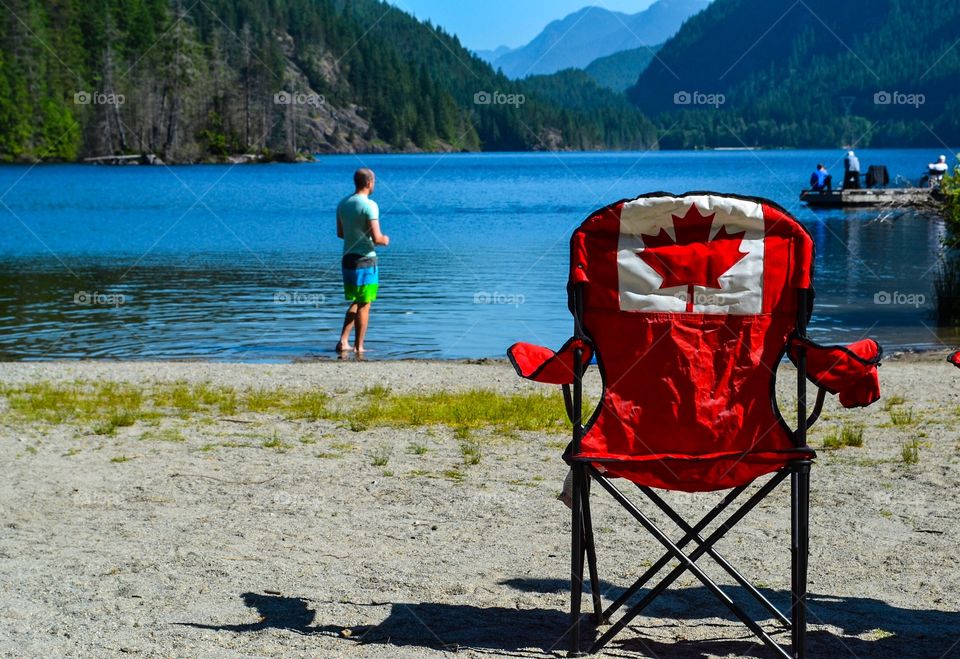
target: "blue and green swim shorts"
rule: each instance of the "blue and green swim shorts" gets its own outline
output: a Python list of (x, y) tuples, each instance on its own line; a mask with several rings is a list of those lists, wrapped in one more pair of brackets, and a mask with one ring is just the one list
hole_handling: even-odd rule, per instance
[(342, 261), (342, 268), (345, 299), (353, 302), (368, 303), (376, 300), (379, 284), (379, 273), (376, 256), (370, 256), (354, 254), (344, 254)]

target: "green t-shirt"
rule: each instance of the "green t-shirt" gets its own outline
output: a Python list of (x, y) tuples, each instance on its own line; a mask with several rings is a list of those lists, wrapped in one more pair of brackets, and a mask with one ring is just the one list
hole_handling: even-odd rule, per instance
[(337, 211), (337, 216), (343, 228), (344, 254), (355, 254), (363, 256), (376, 256), (375, 246), (369, 232), (369, 222), (379, 220), (379, 206), (365, 195), (353, 194), (340, 202)]

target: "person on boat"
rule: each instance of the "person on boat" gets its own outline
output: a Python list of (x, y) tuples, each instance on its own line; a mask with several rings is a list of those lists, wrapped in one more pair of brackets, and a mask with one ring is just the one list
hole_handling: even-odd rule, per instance
[(847, 152), (844, 162), (845, 173), (844, 180), (843, 189), (860, 189), (860, 161), (852, 150)]
[(832, 191), (832, 177), (822, 163), (816, 165), (816, 170), (810, 175), (810, 189), (816, 191)]
[[(379, 206), (369, 198), (375, 187), (375, 176), (373, 170), (362, 168), (354, 173), (355, 193), (342, 200), (337, 209), (337, 236), (344, 241), (342, 264), (342, 269), (345, 299), (350, 302), (344, 321), (341, 335), (335, 350), (341, 354), (354, 351), (359, 354), (365, 352), (364, 341), (369, 322), (370, 309), (378, 294), (379, 280), (376, 246), (389, 246), (390, 238), (381, 232)], [(355, 344), (351, 347), (349, 338), (355, 327)]]
[(949, 169), (946, 156), (944, 155), (940, 155), (937, 162), (928, 164), (928, 173), (929, 179), (932, 183), (939, 184), (947, 173)]

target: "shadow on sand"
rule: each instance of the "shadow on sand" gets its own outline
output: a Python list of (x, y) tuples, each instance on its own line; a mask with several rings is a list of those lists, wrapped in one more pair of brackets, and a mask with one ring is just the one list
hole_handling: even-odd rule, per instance
[[(418, 647), (447, 651), (466, 648), (503, 656), (545, 656), (565, 653), (568, 621), (566, 612), (555, 609), (523, 609), (432, 603), (390, 603), (388, 615), (379, 625), (317, 624), (309, 600), (244, 592), (244, 603), (258, 612), (262, 619), (256, 623), (215, 625), (192, 623), (180, 623), (195, 628), (242, 633), (270, 629), (344, 637), (343, 642), (400, 647)], [(960, 613), (899, 608), (881, 601), (864, 598), (839, 598), (810, 595), (810, 625), (828, 624), (843, 630), (843, 636), (818, 628), (808, 634), (810, 656), (898, 657), (944, 657), (960, 650)], [(686, 628), (711, 626), (705, 616), (735, 621), (733, 615), (702, 586), (664, 593), (650, 609), (651, 617), (640, 617), (605, 649), (611, 654), (687, 658), (723, 656), (767, 657), (772, 654), (744, 628), (722, 624), (704, 640), (665, 642), (642, 637), (644, 627), (658, 628), (659, 634), (676, 626), (675, 621), (692, 621)], [(567, 582), (551, 579), (510, 579), (501, 584), (525, 592), (566, 593)], [(788, 609), (789, 593), (781, 590), (761, 589), (780, 609)], [(746, 605), (749, 595), (737, 587), (724, 588), (734, 599)], [(605, 597), (616, 597), (622, 590), (604, 583)], [(583, 629), (585, 645), (593, 635), (592, 625), (586, 624)], [(787, 645), (790, 635), (782, 632), (774, 637)], [(760, 611), (747, 605), (747, 612), (764, 619)], [(859, 635), (869, 635), (872, 640), (860, 639)]]

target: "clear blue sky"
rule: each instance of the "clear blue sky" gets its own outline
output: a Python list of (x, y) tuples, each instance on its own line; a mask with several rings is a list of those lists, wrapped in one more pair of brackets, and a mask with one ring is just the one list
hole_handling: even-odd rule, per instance
[(441, 26), (447, 31), (457, 35), (465, 46), (474, 50), (483, 49), (492, 49), (501, 45), (516, 47), (523, 45), (532, 39), (551, 21), (561, 18), (586, 6), (592, 5), (629, 13), (635, 13), (641, 11), (651, 4), (653, 0), (387, 0), (393, 4), (421, 19), (428, 19)]

